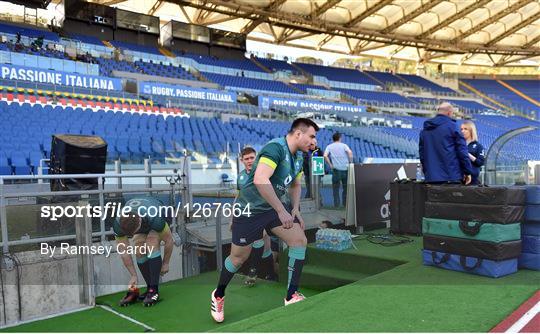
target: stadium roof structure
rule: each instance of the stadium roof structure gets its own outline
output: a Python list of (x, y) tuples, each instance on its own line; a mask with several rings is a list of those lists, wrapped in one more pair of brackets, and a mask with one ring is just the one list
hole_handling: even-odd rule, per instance
[(127, 8), (143, 13), (160, 16), (161, 20), (170, 19), (248, 34), (248, 39), (270, 43), (345, 54), (383, 57), (428, 62), (498, 66), (519, 65), (540, 66), (540, 0), (534, 0), (141, 0), (93, 0), (99, 3)]

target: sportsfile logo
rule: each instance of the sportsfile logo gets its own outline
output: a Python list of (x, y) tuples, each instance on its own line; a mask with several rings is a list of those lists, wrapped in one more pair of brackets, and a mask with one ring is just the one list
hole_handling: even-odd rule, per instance
[(89, 203), (84, 206), (75, 206), (69, 205), (65, 206), (53, 205), (45, 205), (41, 207), (41, 218), (49, 218), (52, 222), (64, 217), (71, 218), (82, 218), (86, 216), (93, 218), (99, 218), (105, 220), (108, 218), (120, 218), (133, 216), (137, 215), (144, 218), (169, 217), (178, 216), (181, 209), (181, 203), (179, 202), (177, 206), (160, 206), (138, 207), (134, 212), (130, 206), (122, 206), (122, 204), (118, 202), (107, 202), (103, 207), (99, 206), (91, 206)]
[(249, 202), (242, 207), (239, 203), (223, 203), (219, 202), (213, 203), (195, 203), (191, 204), (178, 202), (176, 206), (168, 205), (152, 206), (137, 206), (135, 210), (129, 206), (124, 206), (118, 202), (108, 202), (103, 206), (94, 206), (87, 204), (84, 206), (73, 206), (45, 205), (41, 207), (41, 218), (46, 218), (55, 221), (61, 218), (82, 218), (87, 216), (93, 218), (99, 218), (103, 220), (110, 218), (114, 219), (119, 218), (138, 216), (142, 218), (166, 218), (179, 217), (182, 213), (192, 218), (215, 218), (220, 215), (226, 218), (229, 217), (251, 216), (251, 207)]

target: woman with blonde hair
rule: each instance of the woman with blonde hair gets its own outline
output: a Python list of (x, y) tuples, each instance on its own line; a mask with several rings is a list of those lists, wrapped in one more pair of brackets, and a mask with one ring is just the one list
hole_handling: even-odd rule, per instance
[(472, 179), (471, 184), (475, 185), (480, 184), (479, 179), (480, 170), (484, 163), (485, 155), (484, 148), (478, 141), (478, 136), (476, 127), (473, 121), (467, 120), (462, 123), (460, 128), (461, 132), (465, 139), (468, 147), (469, 156), (473, 169)]

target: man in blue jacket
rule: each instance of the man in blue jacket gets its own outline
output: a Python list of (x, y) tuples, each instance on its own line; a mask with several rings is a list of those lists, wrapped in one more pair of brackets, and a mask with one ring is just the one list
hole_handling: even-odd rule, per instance
[(468, 154), (467, 144), (457, 125), (455, 120), (451, 118), (453, 114), (454, 110), (451, 104), (447, 103), (442, 103), (438, 108), (438, 114), (434, 117), (424, 122), (424, 129), (420, 132), (419, 149), (420, 158), (425, 178), (426, 183), (458, 183), (463, 182), (468, 185), (471, 181), (472, 167)]

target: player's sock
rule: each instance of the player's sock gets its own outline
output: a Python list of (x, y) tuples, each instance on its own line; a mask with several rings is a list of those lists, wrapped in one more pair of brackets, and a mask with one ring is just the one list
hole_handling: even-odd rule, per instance
[(155, 251), (148, 255), (148, 262), (150, 282), (149, 281), (148, 288), (153, 290), (158, 293), (158, 288), (162, 264), (162, 260), (160, 250)]
[(150, 275), (148, 263), (148, 257), (146, 256), (139, 258), (136, 259), (138, 267), (144, 279), (146, 284), (147, 284), (147, 289), (150, 284)]
[(274, 264), (273, 260), (272, 251), (270, 249), (263, 251), (262, 257), (262, 261), (263, 273), (265, 277), (268, 277), (272, 279), (275, 277), (274, 268)]
[(235, 267), (232, 262), (230, 256), (225, 259), (224, 263), (224, 267), (222, 268), (220, 276), (218, 285), (215, 293), (215, 297), (223, 298), (225, 294), (225, 290), (227, 286), (239, 268)]
[(305, 258), (306, 247), (289, 247), (288, 280), (288, 287), (286, 301), (290, 300), (295, 292), (298, 291), (300, 278)]
[(253, 241), (250, 262), (250, 269), (257, 269), (258, 265), (261, 261), (262, 256), (264, 249), (264, 243), (263, 239), (261, 239), (254, 242)]

